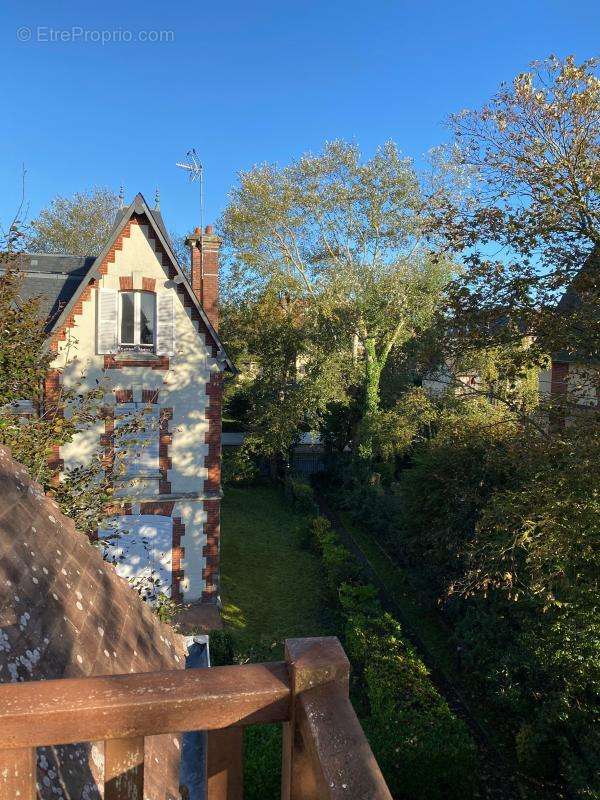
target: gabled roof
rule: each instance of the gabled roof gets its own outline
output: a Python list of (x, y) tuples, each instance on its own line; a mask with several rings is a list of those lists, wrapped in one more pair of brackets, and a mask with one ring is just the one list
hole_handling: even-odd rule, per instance
[[(579, 362), (597, 365), (600, 355), (600, 246), (596, 245), (587, 258), (556, 306), (558, 317), (561, 321), (561, 336), (566, 349), (553, 352), (552, 357), (553, 361), (570, 363)], [(586, 331), (586, 337), (582, 337), (582, 331)]]
[(571, 313), (580, 309), (584, 300), (586, 295), (592, 290), (598, 291), (600, 280), (600, 246), (596, 246), (587, 257), (583, 265), (561, 298), (557, 305), (557, 310), (561, 313)]
[(40, 254), (25, 254), (19, 257), (24, 260), (25, 279), (24, 292), (27, 297), (42, 296), (42, 309), (45, 314), (48, 309), (48, 333), (60, 329), (68, 318), (79, 297), (91, 278), (100, 278), (100, 267), (109, 251), (133, 214), (145, 216), (166, 253), (176, 273), (175, 283), (182, 285), (200, 316), (218, 350), (218, 356), (232, 372), (236, 369), (228, 356), (217, 332), (210, 321), (194, 292), (174, 253), (162, 216), (157, 209), (150, 209), (142, 194), (138, 193), (130, 205), (118, 213), (106, 244), (97, 256), (60, 256)]
[[(0, 683), (185, 668), (184, 639), (159, 620), (150, 608), (102, 557), (100, 553), (30, 478), (24, 468), (13, 460), (7, 447), (0, 447)], [(58, 795), (74, 800), (89, 796), (96, 797), (93, 788), (98, 776), (97, 767), (103, 756), (88, 744), (38, 749), (40, 797), (50, 800)], [(178, 796), (180, 752), (172, 735), (147, 738), (147, 768), (148, 796), (162, 799)]]

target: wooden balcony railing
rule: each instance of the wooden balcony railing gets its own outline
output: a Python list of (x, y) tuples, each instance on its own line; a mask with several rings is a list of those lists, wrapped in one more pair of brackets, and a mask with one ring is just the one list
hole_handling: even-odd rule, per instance
[(208, 731), (207, 800), (240, 800), (243, 796), (242, 735), (244, 726), (259, 723), (282, 723), (284, 727), (281, 798), (287, 800), (391, 800), (390, 794), (348, 697), (349, 663), (338, 640), (333, 638), (287, 640), (285, 662), (10, 684), (0, 686), (0, 800), (33, 800), (36, 796), (35, 747), (103, 740), (105, 744), (105, 800), (142, 800), (144, 776), (144, 736), (198, 730)]

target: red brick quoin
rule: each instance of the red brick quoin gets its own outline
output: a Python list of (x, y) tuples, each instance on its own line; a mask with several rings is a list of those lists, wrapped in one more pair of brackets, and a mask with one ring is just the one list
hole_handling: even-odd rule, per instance
[(205, 559), (205, 566), (203, 572), (205, 586), (202, 596), (203, 601), (216, 602), (218, 593), (219, 575), (220, 521), (220, 500), (219, 495), (221, 479), (221, 422), (222, 400), (222, 375), (214, 372), (206, 386), (208, 402), (205, 414), (208, 421), (208, 430), (205, 436), (205, 440), (208, 445), (208, 452), (205, 463), (208, 473), (205, 483), (205, 493), (214, 492), (217, 496), (203, 500), (204, 509), (206, 516), (205, 528), (206, 542), (202, 552)]

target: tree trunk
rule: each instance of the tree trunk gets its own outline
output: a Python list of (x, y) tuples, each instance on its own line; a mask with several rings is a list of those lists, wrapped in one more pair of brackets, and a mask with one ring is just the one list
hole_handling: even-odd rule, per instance
[(366, 460), (373, 460), (373, 440), (370, 423), (379, 410), (380, 398), (380, 384), (382, 365), (377, 356), (375, 339), (369, 337), (365, 343), (365, 394), (363, 418), (360, 427), (360, 431), (358, 451), (360, 457)]
[(365, 372), (365, 416), (376, 413), (379, 409), (380, 398), (379, 393), (382, 366), (377, 358), (375, 342), (374, 338), (368, 338), (365, 344), (366, 357)]

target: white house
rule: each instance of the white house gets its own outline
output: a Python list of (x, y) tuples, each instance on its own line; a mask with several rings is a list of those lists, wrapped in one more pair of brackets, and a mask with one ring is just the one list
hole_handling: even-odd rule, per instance
[[(159, 209), (150, 209), (140, 193), (129, 206), (120, 212), (107, 242), (97, 257), (61, 256), (34, 254), (24, 256), (25, 292), (42, 296), (48, 319), (49, 344), (55, 356), (45, 386), (48, 402), (63, 387), (94, 388), (99, 380), (105, 391), (104, 418), (67, 446), (55, 449), (53, 464), (58, 470), (86, 461), (101, 443), (111, 470), (115, 502), (110, 511), (115, 527), (127, 530), (114, 553), (121, 574), (137, 578), (152, 570), (161, 577), (165, 591), (175, 599), (213, 603), (218, 600), (222, 374), (233, 367), (218, 336), (218, 259), (220, 240), (209, 225), (203, 234), (199, 229), (187, 241), (193, 256), (190, 282), (176, 260)], [(115, 429), (137, 416), (144, 420), (143, 434), (121, 437), (115, 453)]]

